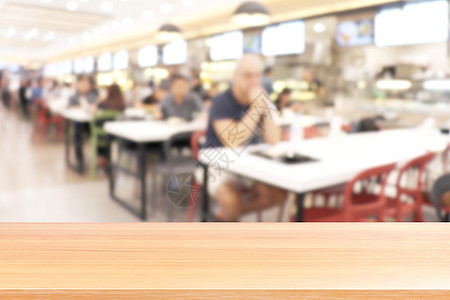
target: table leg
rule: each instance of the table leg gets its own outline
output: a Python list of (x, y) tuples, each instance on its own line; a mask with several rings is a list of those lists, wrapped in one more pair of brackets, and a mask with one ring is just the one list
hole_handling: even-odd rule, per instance
[(64, 125), (65, 143), (65, 155), (66, 165), (70, 167), (70, 154), (71, 140), (70, 142), (71, 136), (70, 125), (71, 125), (70, 121), (66, 119), (64, 119)]
[(138, 164), (140, 176), (141, 184), (141, 216), (142, 220), (146, 220), (147, 215), (146, 212), (147, 205), (146, 184), (146, 153), (145, 144), (143, 143), (139, 143), (138, 146)]
[(297, 208), (296, 215), (296, 219), (295, 217), (296, 222), (303, 222), (304, 216), (304, 200), (305, 194), (297, 194), (296, 197), (296, 210)]
[(107, 168), (109, 188), (110, 195), (113, 199), (114, 197), (115, 184), (114, 173), (114, 167), (112, 159), (111, 150), (111, 146), (113, 137), (110, 135), (108, 135), (107, 138), (107, 146), (109, 155), (107, 158)]
[(73, 121), (74, 126), (73, 130), (74, 132), (73, 137), (74, 135), (74, 144), (77, 167), (77, 171), (81, 176), (84, 172), (84, 161), (83, 140), (83, 133), (84, 127), (82, 123), (74, 122)]
[[(111, 146), (113, 138), (112, 136), (108, 136), (108, 145), (110, 156), (108, 163), (108, 173), (109, 187), (110, 197), (116, 202), (134, 215), (141, 219), (143, 221), (145, 221), (147, 216), (146, 211), (146, 204), (147, 200), (146, 195), (146, 151), (145, 144), (139, 144), (137, 153), (138, 159), (137, 167), (138, 169), (137, 173), (122, 167), (119, 165), (113, 162), (111, 154)], [(124, 173), (140, 181), (141, 185), (141, 206), (139, 210), (133, 207), (125, 201), (119, 198), (115, 193), (115, 174), (119, 172)], [(120, 138), (116, 137), (116, 138), (120, 143)]]
[(207, 165), (203, 165), (204, 169), (203, 183), (202, 198), (202, 222), (207, 222), (208, 220), (209, 208), (208, 189), (208, 167)]
[[(81, 175), (83, 175), (84, 171), (83, 151), (82, 130), (83, 130), (82, 123), (78, 123), (71, 121), (67, 119), (64, 119), (65, 144), (65, 155), (66, 165), (71, 169)], [(76, 157), (77, 163), (75, 164), (71, 163), (70, 158), (70, 154), (72, 146), (74, 146)]]
[(79, 174), (82, 175), (84, 171), (83, 168), (83, 163), (78, 161), (76, 165), (72, 164), (70, 160), (70, 153), (73, 145), (76, 151), (77, 147), (82, 149), (82, 141), (80, 142), (76, 137), (73, 142), (72, 139), (75, 135), (72, 125), (74, 123), (67, 119), (64, 119), (65, 144), (65, 154), (66, 166), (68, 167)]

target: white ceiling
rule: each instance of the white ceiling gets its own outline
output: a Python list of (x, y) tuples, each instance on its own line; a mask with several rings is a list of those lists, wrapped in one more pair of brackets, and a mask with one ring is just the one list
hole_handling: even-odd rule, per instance
[[(74, 11), (67, 10), (66, 5), (70, 0), (0, 0), (0, 56), (17, 55), (31, 59), (42, 59), (69, 47), (77, 47), (129, 34), (147, 28), (157, 28), (163, 23), (169, 21), (176, 24), (178, 20), (219, 12), (225, 10), (233, 10), (242, 0), (215, 1), (211, 0), (107, 0), (113, 6), (109, 12), (102, 9), (103, 0), (71, 0), (78, 4), (78, 8)], [(145, 19), (143, 15), (144, 11), (150, 11), (146, 13), (152, 18)], [(170, 12), (164, 12), (164, 7), (172, 8)]]

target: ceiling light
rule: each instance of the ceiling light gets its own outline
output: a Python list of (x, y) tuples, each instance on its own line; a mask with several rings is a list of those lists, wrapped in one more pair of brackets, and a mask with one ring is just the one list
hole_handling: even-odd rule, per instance
[(153, 19), (154, 15), (153, 11), (149, 10), (147, 10), (142, 13), (142, 17), (146, 20), (149, 20)]
[(118, 30), (122, 27), (121, 26), (120, 22), (116, 21), (115, 21), (113, 22), (112, 22), (110, 26), (111, 30)]
[(79, 5), (80, 4), (76, 1), (68, 1), (66, 4), (66, 9), (70, 11), (74, 11), (78, 9)]
[(162, 41), (173, 41), (182, 38), (182, 32), (180, 28), (179, 27), (172, 24), (163, 24), (159, 29), (157, 33), (157, 39), (161, 40)]
[(168, 3), (163, 3), (160, 7), (160, 9), (161, 13), (165, 14), (169, 14), (173, 10), (172, 5), (171, 5)]
[(111, 30), (109, 26), (108, 25), (104, 25), (101, 30), (102, 33), (104, 34), (108, 34), (110, 31)]
[(270, 21), (270, 13), (268, 9), (263, 5), (257, 2), (249, 1), (243, 3), (237, 8), (232, 17), (232, 22), (244, 26), (258, 26), (268, 24)]
[(133, 19), (129, 17), (125, 17), (122, 21), (123, 22), (121, 22), (124, 27), (128, 27), (132, 25), (134, 21), (133, 20)]
[(80, 2), (88, 2), (90, 0), (77, 0)]
[(75, 38), (71, 38), (69, 41), (70, 45), (72, 45), (72, 46), (76, 44), (76, 39)]
[(86, 41), (91, 40), (92, 37), (91, 33), (87, 32), (86, 31), (83, 35), (83, 39)]
[(112, 10), (113, 9), (113, 5), (112, 2), (108, 1), (103, 1), (101, 4), (101, 9), (104, 11), (108, 12)]
[(14, 27), (10, 27), (7, 32), (6, 35), (7, 38), (13, 38), (11, 37), (15, 36), (16, 33), (16, 29)]
[(101, 32), (100, 29), (95, 29), (92, 31), (92, 35), (95, 37), (96, 37), (100, 36)]
[(49, 32), (48, 33), (44, 35), (43, 40), (44, 42), (48, 42), (53, 39), (55, 38), (55, 32), (51, 31)]
[(41, 0), (42, 3), (49, 3), (52, 1), (50, 0)]
[(194, 0), (184, 0), (182, 1), (184, 5), (188, 6), (193, 4), (194, 2)]
[(313, 28), (315, 32), (321, 33), (325, 31), (326, 30), (326, 26), (324, 24), (320, 23), (315, 23), (317, 24), (314, 24)]
[(29, 41), (30, 40), (34, 37), (38, 35), (39, 31), (36, 27), (35, 27), (25, 34), (24, 39), (25, 41)]

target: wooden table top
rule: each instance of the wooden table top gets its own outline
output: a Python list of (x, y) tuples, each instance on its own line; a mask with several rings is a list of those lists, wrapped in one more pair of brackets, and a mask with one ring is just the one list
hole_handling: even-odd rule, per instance
[(59, 224), (0, 224), (0, 298), (14, 296), (54, 299), (60, 297), (87, 295), (97, 299), (140, 299), (175, 298), (180, 299), (215, 298), (226, 295), (234, 299), (294, 299), (307, 297), (352, 298), (376, 298), (387, 293), (405, 299), (429, 295), (450, 297), (446, 289), (450, 289), (450, 228), (448, 224), (430, 223), (343, 223), (339, 224), (213, 223)]

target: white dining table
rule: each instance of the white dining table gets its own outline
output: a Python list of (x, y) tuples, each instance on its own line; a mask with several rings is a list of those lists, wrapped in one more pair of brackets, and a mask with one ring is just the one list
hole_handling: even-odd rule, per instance
[[(106, 133), (113, 138), (137, 144), (137, 153), (139, 169), (137, 173), (133, 171), (127, 170), (115, 164), (110, 159), (109, 176), (109, 189), (111, 198), (132, 213), (136, 215), (145, 221), (147, 217), (146, 171), (147, 162), (146, 159), (146, 144), (156, 144), (165, 142), (175, 135), (185, 133), (189, 134), (201, 130), (205, 130), (207, 125), (207, 120), (201, 120), (185, 123), (173, 123), (165, 121), (117, 121), (105, 123), (103, 127)], [(115, 171), (121, 171), (138, 179), (141, 185), (141, 205), (138, 211), (127, 203), (127, 202), (119, 198), (115, 193), (115, 179), (113, 173)]]
[[(288, 143), (281, 143), (275, 146), (265, 144), (250, 146), (246, 149), (233, 150), (229, 148), (220, 148), (215, 151), (220, 151), (222, 160), (210, 161), (211, 154), (204, 150), (200, 152), (199, 160), (209, 167), (213, 166), (223, 171), (230, 172), (257, 181), (269, 184), (300, 195), (312, 191), (348, 182), (361, 171), (378, 166), (393, 163), (402, 163), (431, 151), (436, 152), (443, 151), (450, 141), (450, 136), (441, 134), (438, 129), (433, 130), (413, 129), (401, 129), (397, 130), (387, 130), (376, 132), (352, 134), (306, 140), (295, 146)], [(316, 161), (294, 164), (287, 164), (280, 161), (266, 158), (253, 153), (260, 150), (268, 151), (273, 154), (282, 153), (291, 150), (298, 154), (312, 158)]]
[(107, 133), (133, 142), (140, 143), (161, 142), (166, 140), (175, 134), (186, 132), (192, 132), (206, 129), (207, 122), (202, 120), (200, 121), (196, 121), (184, 123), (170, 123), (166, 121), (118, 121), (105, 123), (103, 128)]

